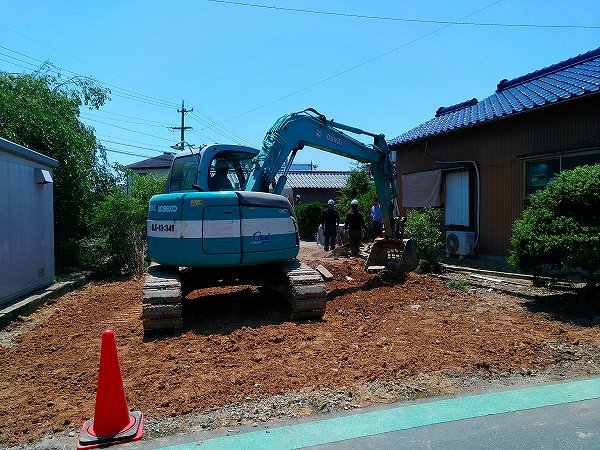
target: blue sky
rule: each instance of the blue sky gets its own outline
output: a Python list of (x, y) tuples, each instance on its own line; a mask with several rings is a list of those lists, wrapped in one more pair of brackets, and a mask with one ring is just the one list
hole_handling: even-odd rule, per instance
[[(311, 107), (338, 121), (392, 138), (432, 118), (437, 108), (491, 95), (502, 78), (510, 79), (600, 47), (600, 3), (596, 0), (557, 1), (553, 0), (456, 1), (251, 0), (241, 3), (334, 13), (323, 14), (254, 7), (205, 0), (187, 1), (0, 1), (0, 69), (9, 72), (30, 72), (46, 60), (70, 72), (93, 77), (112, 86), (112, 100), (98, 111), (82, 110), (82, 121), (95, 128), (99, 140), (111, 149), (136, 155), (108, 152), (109, 161), (127, 164), (171, 150), (169, 146), (179, 141), (179, 133), (167, 128), (181, 124), (177, 110), (182, 101), (195, 112), (186, 115), (186, 124), (195, 129), (186, 133), (186, 141), (193, 144), (220, 142), (237, 143), (259, 147), (268, 128), (283, 114)], [(305, 149), (296, 157), (297, 162), (313, 161), (323, 170), (347, 170), (352, 162), (319, 150)], [(573, 25), (597, 28), (554, 28), (468, 25), (414, 22), (393, 19), (411, 19), (451, 22), (464, 18), (468, 22), (506, 24)], [(376, 19), (344, 16), (340, 14), (380, 17)]]

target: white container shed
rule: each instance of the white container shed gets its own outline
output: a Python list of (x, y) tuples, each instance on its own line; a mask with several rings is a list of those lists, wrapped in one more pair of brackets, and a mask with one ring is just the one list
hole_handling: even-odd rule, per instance
[(51, 284), (55, 275), (53, 197), (52, 169), (58, 166), (58, 161), (7, 140), (0, 137), (0, 306), (28, 293)]

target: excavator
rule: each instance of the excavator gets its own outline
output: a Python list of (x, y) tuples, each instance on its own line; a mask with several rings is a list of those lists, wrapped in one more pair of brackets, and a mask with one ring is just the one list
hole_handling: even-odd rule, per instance
[[(287, 175), (297, 153), (308, 146), (369, 164), (382, 210), (385, 236), (375, 241), (364, 268), (379, 267), (405, 273), (416, 269), (419, 257), (411, 239), (395, 239), (394, 234), (394, 219), (396, 192), (396, 175), (384, 135), (371, 133), (329, 119), (310, 107), (302, 111), (285, 115), (278, 119), (265, 136), (261, 150), (239, 145), (217, 144), (182, 150), (176, 154), (171, 167), (164, 194), (154, 196), (150, 199), (147, 226), (148, 257), (153, 263), (148, 270), (143, 291), (142, 316), (145, 332), (169, 331), (182, 327), (182, 300), (191, 292), (200, 288), (227, 285), (259, 284), (283, 298), (290, 319), (321, 319), (324, 313), (327, 294), (320, 273), (297, 260), (300, 243), (295, 213), (288, 200), (281, 195), (287, 180)], [(372, 146), (363, 143), (344, 132), (374, 137)]]

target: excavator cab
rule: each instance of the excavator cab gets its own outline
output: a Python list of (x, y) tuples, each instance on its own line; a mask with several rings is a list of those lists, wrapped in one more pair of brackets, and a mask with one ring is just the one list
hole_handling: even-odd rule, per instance
[(251, 162), (259, 150), (249, 147), (230, 145), (212, 145), (207, 147), (187, 149), (178, 153), (173, 161), (166, 193), (197, 190), (209, 192), (243, 190), (247, 180)]

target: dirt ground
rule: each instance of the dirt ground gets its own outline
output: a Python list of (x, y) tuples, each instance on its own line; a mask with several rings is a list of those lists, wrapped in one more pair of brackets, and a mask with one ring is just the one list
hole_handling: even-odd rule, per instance
[(166, 336), (144, 337), (140, 319), (142, 278), (89, 284), (83, 289), (60, 298), (0, 332), (0, 447), (61, 448), (60, 439), (67, 437), (73, 441), (83, 421), (93, 416), (102, 330), (114, 329), (129, 408), (145, 412), (147, 437), (187, 430), (210, 429), (244, 423), (257, 425), (271, 419), (286, 418), (435, 395), (449, 395), (482, 389), (600, 375), (600, 317), (576, 318), (565, 314), (559, 305), (526, 300), (483, 289), (467, 291), (452, 289), (435, 277), (411, 273), (404, 280), (364, 273), (362, 259), (333, 258), (315, 245), (306, 244), (300, 258), (312, 267), (322, 263), (336, 277), (325, 285), (328, 291), (327, 311), (322, 321), (290, 323), (255, 286), (217, 289), (210, 292), (196, 291), (184, 306), (184, 330), (180, 333)]

